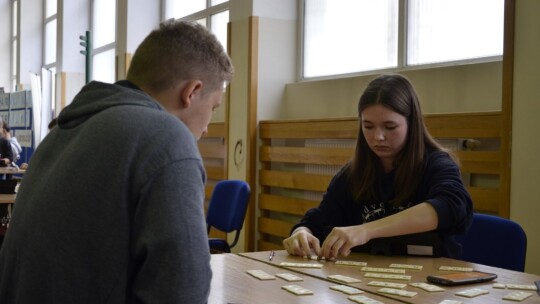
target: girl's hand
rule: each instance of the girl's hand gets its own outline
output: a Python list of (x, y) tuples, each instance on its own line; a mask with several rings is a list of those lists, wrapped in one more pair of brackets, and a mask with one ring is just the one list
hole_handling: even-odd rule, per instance
[(367, 229), (362, 224), (357, 226), (341, 227), (334, 227), (323, 243), (321, 251), (322, 256), (328, 259), (336, 259), (338, 255), (347, 256), (350, 254), (352, 248), (366, 243), (370, 240)]
[(320, 257), (320, 243), (318, 239), (314, 236), (308, 228), (304, 227), (300, 227), (294, 231), (290, 237), (284, 240), (283, 239), (283, 244), (288, 253), (292, 255), (303, 256), (311, 256), (311, 249), (313, 249), (316, 255)]

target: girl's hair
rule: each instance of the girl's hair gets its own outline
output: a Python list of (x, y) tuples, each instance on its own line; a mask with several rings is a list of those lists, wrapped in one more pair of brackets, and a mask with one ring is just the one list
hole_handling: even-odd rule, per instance
[[(394, 181), (394, 197), (392, 203), (397, 206), (406, 204), (418, 187), (419, 178), (410, 178), (421, 175), (427, 150), (448, 152), (431, 137), (424, 123), (417, 94), (411, 83), (404, 76), (397, 74), (387, 74), (378, 77), (370, 82), (360, 98), (358, 106), (358, 112), (359, 118), (364, 109), (377, 104), (388, 108), (406, 118), (408, 128), (406, 141), (405, 145), (393, 163), (396, 170)], [(384, 173), (379, 159), (369, 147), (363, 134), (361, 121), (359, 121), (359, 129), (355, 154), (350, 166), (348, 177), (352, 194), (356, 201), (374, 201), (379, 199), (376, 194), (376, 182)]]

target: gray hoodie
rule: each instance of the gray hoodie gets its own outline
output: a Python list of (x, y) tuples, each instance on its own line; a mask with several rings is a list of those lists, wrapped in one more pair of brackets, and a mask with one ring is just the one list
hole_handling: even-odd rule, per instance
[(59, 114), (57, 126), (46, 137), (33, 154), (18, 193), (10, 226), (0, 253), (0, 303), (206, 303), (212, 277), (203, 206), (205, 174), (195, 138), (181, 121), (168, 113), (153, 99), (130, 83), (123, 81), (116, 84), (93, 82), (85, 86), (70, 105)]

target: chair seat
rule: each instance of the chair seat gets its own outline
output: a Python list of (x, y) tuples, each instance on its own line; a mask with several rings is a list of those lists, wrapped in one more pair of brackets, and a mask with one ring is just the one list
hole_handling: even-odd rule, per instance
[(210, 250), (212, 254), (217, 253), (230, 253), (231, 251), (229, 245), (225, 240), (216, 238), (210, 238), (209, 240), (209, 244)]

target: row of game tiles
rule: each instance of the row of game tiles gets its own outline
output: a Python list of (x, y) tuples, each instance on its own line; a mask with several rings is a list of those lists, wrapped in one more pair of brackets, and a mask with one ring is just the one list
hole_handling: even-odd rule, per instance
[[(368, 286), (374, 286), (383, 287), (376, 291), (379, 293), (410, 298), (416, 296), (418, 292), (403, 290), (408, 284), (375, 281), (367, 283)], [(329, 288), (350, 295), (348, 299), (355, 302), (363, 304), (378, 304), (383, 302), (381, 302), (365, 296), (357, 296), (365, 292), (361, 290), (347, 285), (334, 285)], [(247, 273), (256, 278), (262, 280), (273, 280), (278, 277), (290, 282), (304, 281), (302, 277), (289, 273), (280, 273), (273, 275), (261, 270), (248, 270)], [(520, 302), (530, 297), (533, 293), (515, 290), (502, 297), (502, 299)], [(455, 293), (455, 295), (470, 298), (479, 296), (489, 294), (488, 290), (477, 288), (462, 290)], [(286, 285), (281, 288), (297, 295), (313, 295), (314, 292), (299, 285)], [(436, 292), (445, 291), (445, 289), (438, 286), (421, 282), (416, 283), (409, 283), (408, 285), (414, 287), (430, 292)], [(362, 280), (342, 275), (330, 275), (326, 277), (333, 281), (346, 284), (358, 283)], [(514, 289), (521, 289), (532, 290), (530, 286), (526, 285), (508, 284), (504, 287), (514, 287)], [(454, 300), (444, 300), (439, 304), (458, 304), (463, 302)], [(501, 288), (503, 284), (495, 284), (493, 288)]]

